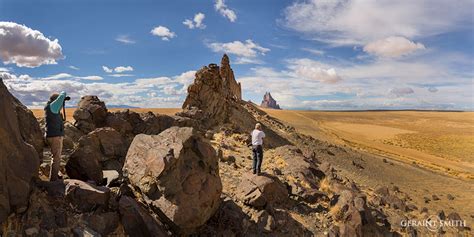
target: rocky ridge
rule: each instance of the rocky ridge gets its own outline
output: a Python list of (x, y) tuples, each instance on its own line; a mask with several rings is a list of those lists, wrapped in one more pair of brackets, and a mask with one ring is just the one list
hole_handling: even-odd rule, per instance
[[(0, 235), (13, 236), (275, 236), (411, 236), (430, 234), (427, 230), (399, 226), (401, 220), (429, 215), (428, 211), (410, 204), (410, 197), (393, 186), (364, 189), (335, 170), (331, 164), (331, 160), (360, 154), (298, 133), (293, 128), (270, 116), (253, 104), (241, 100), (241, 86), (235, 80), (228, 57), (224, 55), (220, 66), (211, 64), (199, 70), (183, 105), (183, 111), (174, 116), (139, 113), (128, 110), (110, 113), (97, 96), (84, 96), (74, 114), (75, 124), (65, 124), (66, 139), (70, 144), (65, 149), (62, 166), (65, 180), (46, 182), (47, 161), (43, 163), (38, 174), (39, 159), (35, 140), (21, 133), (23, 126), (39, 132), (41, 128), (24, 106), (15, 107), (14, 98), (1, 83), (0, 87), (0, 110), (5, 118), (0, 121), (1, 140), (0, 161), (7, 166), (1, 166), (0, 177)], [(264, 174), (256, 177), (250, 173), (251, 160), (248, 135), (256, 122), (261, 122), (267, 135), (265, 142)], [(439, 233), (460, 234), (470, 230), (443, 228)], [(447, 214), (437, 213), (447, 219), (460, 219), (456, 213)], [(19, 108), (24, 116), (18, 119), (13, 111)], [(50, 156), (46, 148), (45, 157)]]

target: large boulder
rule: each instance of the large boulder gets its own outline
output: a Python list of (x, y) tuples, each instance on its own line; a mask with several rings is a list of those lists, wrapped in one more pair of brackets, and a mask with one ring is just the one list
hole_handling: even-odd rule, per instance
[(110, 196), (110, 191), (108, 188), (97, 186), (78, 180), (69, 179), (64, 181), (65, 185), (65, 198), (76, 208), (81, 211), (90, 211), (98, 207), (103, 206), (107, 206)]
[(184, 127), (172, 127), (157, 135), (149, 135), (141, 134), (136, 136), (129, 149), (124, 166), (124, 173), (128, 175), (129, 181), (145, 195), (152, 205), (162, 210), (164, 214), (185, 232), (190, 231), (204, 224), (215, 212), (219, 206), (222, 187), (218, 167), (218, 159), (212, 146), (196, 134), (194, 128)]
[(66, 165), (66, 171), (69, 177), (86, 181), (91, 180), (95, 181), (98, 184), (102, 182), (103, 175), (102, 172), (102, 163), (112, 160), (119, 160), (125, 157), (126, 149), (122, 135), (112, 128), (104, 127), (95, 130), (84, 136), (79, 139), (79, 144), (72, 153)]
[(92, 131), (96, 128), (105, 126), (107, 115), (107, 109), (104, 102), (100, 100), (97, 96), (88, 95), (82, 97), (78, 104), (78, 108), (74, 112), (73, 117), (75, 120), (75, 126), (85, 133), (88, 133)]
[(259, 209), (266, 207), (268, 205), (277, 205), (283, 203), (288, 200), (288, 192), (285, 186), (277, 177), (271, 176), (267, 174), (257, 175), (247, 173), (241, 176), (242, 180), (238, 187), (237, 192), (237, 198), (245, 204)]
[(161, 222), (157, 220), (147, 212), (145, 208), (143, 207), (133, 199), (127, 196), (122, 196), (119, 202), (119, 210), (122, 224), (127, 234), (132, 237), (162, 237), (171, 236), (166, 230)]
[(278, 164), (278, 168), (281, 172), (285, 181), (289, 185), (291, 194), (296, 196), (300, 199), (310, 203), (315, 203), (320, 199), (326, 197), (323, 193), (319, 191), (319, 183), (325, 176), (324, 172), (318, 169), (318, 167), (314, 164), (315, 162), (305, 157), (297, 147), (290, 145), (285, 145), (274, 150), (274, 161)]
[(79, 139), (86, 134), (83, 133), (83, 132), (76, 127), (70, 122), (69, 123), (68, 121), (64, 123), (64, 130), (65, 134), (63, 142), (63, 147), (66, 149), (74, 149), (78, 144)]
[[(37, 141), (37, 134), (40, 129), (38, 124), (32, 113), (25, 108), (17, 99), (13, 97), (0, 78), (0, 112), (1, 116), (0, 123), (0, 211), (0, 223), (4, 221), (11, 211), (21, 212), (25, 210), (28, 204), (31, 182), (33, 177), (37, 176), (40, 161), (39, 160), (38, 149), (43, 146)], [(28, 128), (31, 129), (31, 134), (26, 133)]]

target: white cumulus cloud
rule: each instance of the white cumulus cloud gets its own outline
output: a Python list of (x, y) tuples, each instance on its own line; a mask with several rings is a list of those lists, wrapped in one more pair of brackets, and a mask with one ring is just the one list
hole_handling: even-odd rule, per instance
[(195, 14), (194, 18), (193, 20), (187, 19), (184, 22), (183, 20), (183, 24), (187, 26), (190, 29), (194, 29), (196, 28), (201, 29), (205, 29), (206, 27), (207, 26), (203, 23), (204, 17), (205, 19), (205, 14), (198, 12), (200, 13)]
[(283, 24), (287, 27), (317, 40), (337, 45), (364, 45), (369, 42), (393, 36), (401, 36), (411, 39), (430, 36), (452, 31), (466, 26), (466, 22), (472, 21), (472, 10), (474, 6), (474, 2), (470, 0), (449, 1), (438, 0), (399, 1), (385, 0), (304, 0), (296, 1), (285, 9)]
[(134, 70), (133, 67), (129, 66), (118, 66), (120, 67), (116, 67), (114, 70), (115, 72), (120, 73), (129, 71), (133, 71)]
[(223, 16), (232, 22), (235, 22), (237, 18), (237, 16), (234, 10), (231, 10), (231, 9), (227, 7), (224, 0), (216, 0), (214, 6), (216, 10), (217, 11)]
[(169, 41), (169, 39), (176, 37), (176, 34), (168, 29), (169, 28), (159, 25), (161, 26), (156, 27), (151, 30), (151, 34), (155, 35), (156, 36), (161, 37), (161, 39), (165, 41)]
[(113, 71), (113, 69), (106, 66), (102, 66), (102, 68), (105, 72), (110, 73), (114, 72)]
[(31, 68), (40, 66), (46, 64), (57, 64), (56, 60), (63, 59), (62, 48), (57, 39), (52, 40), (44, 36), (40, 31), (34, 30), (24, 25), (22, 25), (12, 22), (0, 22), (0, 57), (5, 64), (15, 64), (20, 67), (29, 67)]
[(226, 43), (215, 42), (207, 45), (212, 51), (225, 53), (232, 54), (239, 56), (238, 60), (239, 64), (252, 63), (256, 63), (258, 64), (262, 62), (256, 59), (258, 55), (264, 55), (271, 50), (263, 47), (249, 39), (244, 42), (239, 41), (235, 41)]
[(407, 55), (416, 51), (425, 49), (424, 45), (420, 43), (416, 43), (409, 40), (403, 37), (389, 37), (384, 39), (378, 40), (371, 42), (364, 46), (363, 50), (368, 53), (371, 54), (382, 57), (391, 57), (395, 58), (400, 56)]

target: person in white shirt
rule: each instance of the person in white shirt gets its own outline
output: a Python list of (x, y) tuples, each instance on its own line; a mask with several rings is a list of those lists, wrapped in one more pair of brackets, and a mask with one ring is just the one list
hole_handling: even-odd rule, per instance
[(263, 138), (265, 137), (265, 133), (262, 131), (261, 124), (257, 123), (254, 130), (253, 130), (251, 134), (252, 138), (252, 142), (253, 162), (253, 174), (260, 174), (261, 170), (261, 167), (263, 159), (263, 146), (262, 148), (263, 142)]

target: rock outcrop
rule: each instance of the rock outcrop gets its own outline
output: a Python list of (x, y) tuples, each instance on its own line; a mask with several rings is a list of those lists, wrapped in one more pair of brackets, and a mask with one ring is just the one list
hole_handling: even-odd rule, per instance
[(82, 97), (78, 104), (78, 109), (74, 112), (73, 116), (75, 120), (75, 126), (80, 130), (87, 134), (92, 131), (96, 128), (102, 127), (105, 125), (107, 114), (107, 109), (104, 102), (100, 100), (97, 96), (88, 95)]
[(182, 128), (172, 127), (157, 135), (137, 135), (133, 141), (128, 152), (123, 169), (132, 184), (140, 190), (152, 206), (159, 208), (166, 216), (185, 232), (201, 226), (213, 215), (219, 206), (222, 189), (221, 181), (219, 176), (218, 161), (215, 150), (194, 132), (193, 128), (186, 127)]
[[(25, 211), (28, 204), (32, 178), (38, 175), (39, 161), (38, 149), (42, 148), (42, 144), (38, 141), (37, 134), (40, 129), (38, 124), (32, 113), (15, 98), (10, 93), (0, 78), (0, 112), (1, 116), (0, 123), (0, 211), (0, 223), (2, 223), (11, 212), (16, 212), (20, 213)], [(31, 133), (25, 129), (31, 129)]]
[[(183, 111), (177, 114), (177, 115), (194, 119), (198, 121), (201, 129), (229, 129), (236, 133), (250, 133), (258, 121), (246, 108), (248, 106), (254, 106), (250, 103), (242, 100), (240, 84), (236, 82), (233, 72), (230, 66), (228, 56), (224, 54), (220, 67), (215, 64), (210, 64), (202, 68), (196, 72), (194, 82), (188, 88), (188, 94), (182, 106)], [(288, 144), (288, 141), (263, 125), (263, 129), (266, 134), (265, 142), (267, 147), (276, 147)]]
[(166, 230), (162, 223), (161, 223), (148, 213), (147, 210), (138, 203), (131, 197), (123, 196), (119, 202), (119, 208), (120, 214), (124, 227), (126, 233), (130, 236), (156, 237), (160, 237), (171, 236)]
[(266, 92), (261, 103), (260, 107), (265, 108), (277, 109), (281, 109), (279, 105), (280, 104), (277, 104), (276, 100), (271, 96), (270, 92)]
[(247, 205), (257, 208), (261, 209), (268, 205), (272, 205), (272, 206), (280, 204), (288, 200), (288, 194), (287, 190), (285, 186), (278, 178), (265, 174), (257, 176), (247, 173), (242, 176), (242, 182), (239, 184), (237, 192), (239, 199), (243, 201)]

